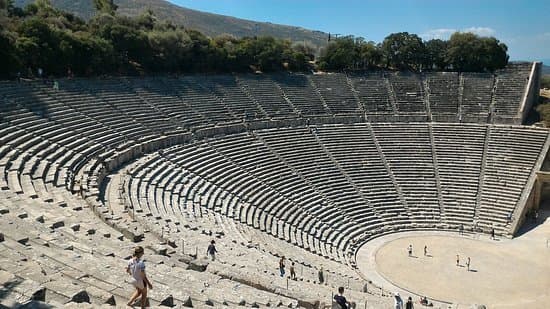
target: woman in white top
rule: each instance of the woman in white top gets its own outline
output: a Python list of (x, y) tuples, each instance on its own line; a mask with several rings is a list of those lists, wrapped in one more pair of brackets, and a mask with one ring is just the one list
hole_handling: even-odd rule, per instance
[(129, 261), (126, 270), (127, 273), (132, 276), (132, 284), (136, 289), (127, 304), (128, 306), (132, 306), (133, 302), (139, 297), (141, 296), (141, 307), (144, 308), (146, 307), (147, 297), (147, 287), (152, 290), (152, 285), (148, 279), (145, 273), (145, 266), (144, 262), (140, 260), (144, 253), (144, 249), (140, 246), (139, 246), (134, 249), (133, 257)]

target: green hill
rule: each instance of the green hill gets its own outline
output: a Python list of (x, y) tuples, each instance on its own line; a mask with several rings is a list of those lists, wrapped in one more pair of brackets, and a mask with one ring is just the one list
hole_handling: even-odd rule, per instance
[[(325, 45), (327, 40), (328, 34), (320, 31), (314, 31), (303, 28), (262, 22), (258, 22), (221, 15), (208, 13), (189, 9), (175, 5), (163, 0), (118, 0), (114, 2), (119, 6), (118, 13), (131, 16), (136, 15), (147, 9), (151, 9), (157, 17), (164, 20), (168, 20), (191, 29), (195, 29), (209, 36), (217, 36), (223, 34), (229, 34), (237, 37), (250, 36), (261, 36), (266, 35), (298, 42), (305, 42), (318, 48)], [(51, 3), (56, 7), (75, 14), (86, 19), (91, 18), (95, 13), (92, 0), (51, 0)], [(29, 3), (33, 2), (33, 0), (15, 0), (16, 6), (24, 6)]]

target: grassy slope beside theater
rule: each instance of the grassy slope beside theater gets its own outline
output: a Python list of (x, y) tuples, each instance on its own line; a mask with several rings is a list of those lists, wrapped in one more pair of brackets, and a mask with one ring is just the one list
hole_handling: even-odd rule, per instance
[[(116, 0), (115, 3), (119, 6), (118, 13), (133, 16), (138, 15), (146, 9), (150, 9), (154, 12), (156, 16), (163, 20), (168, 20), (176, 24), (182, 25), (188, 28), (197, 30), (209, 36), (213, 37), (224, 34), (229, 34), (237, 37), (252, 36), (272, 36), (277, 38), (286, 39), (301, 43), (306, 42), (317, 49), (326, 45), (328, 34), (323, 32), (310, 30), (298, 27), (246, 20), (222, 15), (209, 13), (193, 10), (178, 6), (162, 0)], [(86, 19), (91, 18), (95, 13), (92, 0), (51, 0), (51, 3), (56, 7), (75, 14)], [(29, 3), (33, 2), (33, 0), (15, 0), (16, 6), (24, 6)]]

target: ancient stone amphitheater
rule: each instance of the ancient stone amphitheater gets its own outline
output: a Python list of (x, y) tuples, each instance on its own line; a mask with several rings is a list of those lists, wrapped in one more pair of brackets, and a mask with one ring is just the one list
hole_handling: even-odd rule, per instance
[[(339, 74), (205, 75), (59, 80), (58, 91), (47, 81), (0, 81), (0, 304), (9, 307), (40, 300), (54, 306), (88, 303), (92, 306), (125, 304), (132, 290), (124, 269), (132, 247), (139, 244), (146, 248), (146, 263), (155, 288), (150, 291), (150, 305), (209, 307), (257, 306), (314, 307), (330, 304), (331, 294), (339, 286), (348, 287), (347, 295), (362, 307), (385, 308), (393, 303), (390, 292), (373, 284), (356, 269), (356, 252), (363, 244), (382, 235), (404, 231), (459, 230), (489, 233), (493, 228), (498, 235), (512, 237), (522, 224), (525, 214), (534, 204), (535, 173), (540, 169), (550, 144), (547, 129), (522, 125), (535, 99), (540, 63), (514, 63), (495, 73), (436, 73), (372, 72)], [(281, 254), (296, 265), (298, 281), (278, 277), (278, 261)], [(205, 260), (206, 245), (215, 238), (219, 252), (216, 262)], [(317, 281), (322, 266), (325, 283)]]

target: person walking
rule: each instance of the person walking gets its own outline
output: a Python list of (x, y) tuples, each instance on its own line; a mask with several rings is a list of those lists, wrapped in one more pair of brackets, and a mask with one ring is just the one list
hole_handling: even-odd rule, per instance
[(427, 256), (427, 245), (425, 245), (424, 248), (424, 256)]
[(407, 301), (405, 305), (405, 309), (414, 309), (414, 304), (412, 299), (413, 298), (409, 296)]
[(144, 253), (143, 247), (139, 246), (134, 249), (133, 255), (128, 264), (126, 270), (127, 273), (132, 276), (132, 284), (136, 289), (127, 304), (128, 306), (132, 306), (133, 303), (137, 298), (141, 296), (140, 304), (141, 308), (146, 308), (147, 302), (147, 288), (152, 289), (153, 287), (145, 272), (145, 264), (141, 259)]
[(397, 291), (394, 295), (394, 308), (397, 309), (403, 309), (403, 301), (398, 292)]
[(459, 266), (460, 259), (458, 253), (456, 256), (456, 266)]
[(324, 282), (324, 275), (323, 268), (322, 265), (318, 273), (319, 284), (323, 284)]
[(407, 249), (408, 251), (408, 256), (411, 257), (412, 257), (413, 249), (412, 244), (410, 244)]
[(207, 256), (210, 256), (213, 262), (214, 260), (215, 262), (215, 256), (217, 252), (217, 250), (215, 246), (215, 241), (213, 240), (211, 240), (211, 242), (207, 249)]
[(493, 239), (494, 241), (495, 237), (495, 230), (493, 227), (491, 230), (491, 239)]
[(292, 280), (296, 280), (297, 279), (296, 277), (295, 268), (295, 264), (296, 263), (292, 262), (290, 268), (290, 277)]
[(468, 257), (467, 260), (466, 264), (467, 268), (467, 271), (470, 271), (470, 260), (471, 262), (470, 257)]
[(282, 256), (280, 260), (279, 261), (279, 267), (280, 273), (280, 277), (284, 277), (285, 273), (285, 256)]

